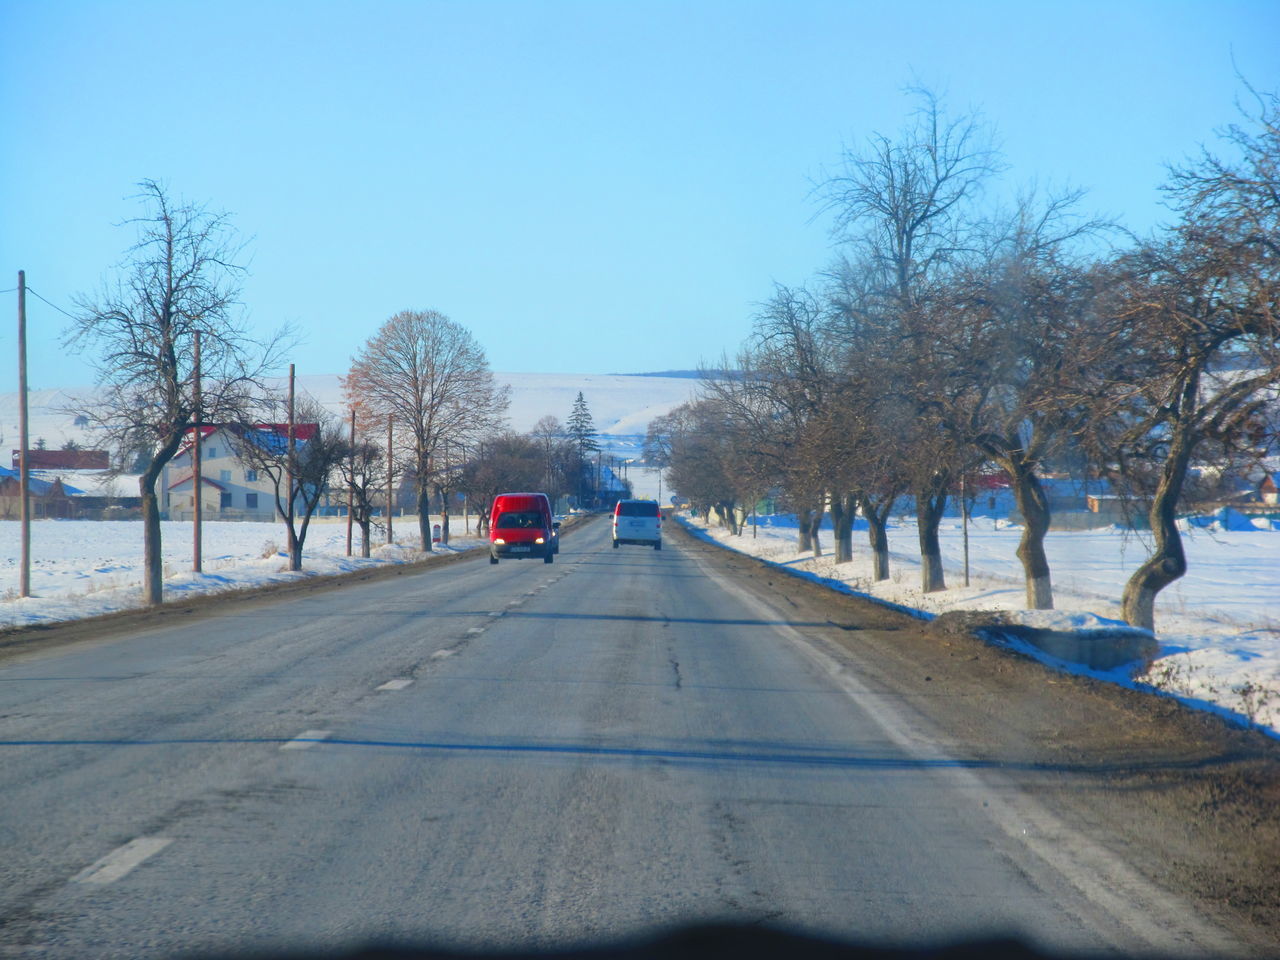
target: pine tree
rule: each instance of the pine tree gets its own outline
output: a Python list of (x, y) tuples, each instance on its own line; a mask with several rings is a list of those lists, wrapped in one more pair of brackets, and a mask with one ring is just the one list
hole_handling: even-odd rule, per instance
[(595, 438), (596, 434), (592, 417), (582, 392), (579, 390), (567, 423), (568, 432), (580, 457), (585, 459), (588, 454), (598, 451), (600, 447)]

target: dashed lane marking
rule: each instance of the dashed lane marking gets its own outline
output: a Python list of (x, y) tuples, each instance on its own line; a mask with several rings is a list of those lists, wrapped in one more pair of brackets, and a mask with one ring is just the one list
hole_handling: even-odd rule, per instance
[(378, 686), (376, 689), (382, 691), (392, 691), (401, 690), (407, 687), (413, 683), (412, 678), (394, 678)]
[(485, 627), (474, 627), (470, 628), (465, 632), (469, 635), (474, 636), (482, 634), (485, 630)]
[(309, 749), (330, 736), (331, 731), (325, 730), (306, 730), (281, 746), (280, 750), (294, 750)]
[(454, 655), (455, 651), (451, 649), (442, 649), (434, 652), (430, 655), (430, 659), (442, 659)]
[(162, 850), (172, 842), (172, 838), (154, 837), (139, 837), (111, 852), (72, 878), (73, 883), (102, 885), (111, 883), (123, 877), (149, 858)]

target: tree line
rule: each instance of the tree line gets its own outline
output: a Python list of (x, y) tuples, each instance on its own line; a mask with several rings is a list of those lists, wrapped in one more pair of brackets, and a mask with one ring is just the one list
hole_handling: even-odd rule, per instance
[(1169, 168), (1162, 190), (1171, 220), (1146, 238), (1081, 212), (1081, 192), (1026, 193), (1002, 208), (986, 200), (1005, 168), (988, 129), (974, 113), (951, 117), (934, 95), (919, 91), (919, 108), (896, 137), (874, 135), (818, 184), (814, 196), (832, 219), (838, 255), (820, 274), (800, 286), (777, 285), (736, 356), (705, 375), (699, 398), (650, 424), (648, 452), (668, 465), (671, 487), (736, 531), (747, 506), (771, 491), (782, 495), (798, 516), (800, 550), (819, 550), (818, 526), (829, 510), (837, 563), (851, 560), (854, 514), (865, 517), (876, 580), (890, 576), (886, 525), (895, 502), (914, 501), (925, 592), (946, 588), (937, 530), (963, 478), (996, 468), (1006, 476), (1024, 523), (1018, 547), (1029, 609), (1053, 607), (1052, 579), (1044, 544), (1052, 518), (1045, 471), (1075, 469), (1146, 505), (1153, 548), (1123, 589), (1123, 616), (1130, 624), (1153, 629), (1156, 594), (1187, 571), (1176, 513), (1198, 484), (1210, 484), (1230, 469), (1276, 454), (1280, 356), (1280, 98), (1249, 89), (1241, 120), (1222, 131), (1222, 148)]
[(148, 179), (140, 184), (143, 213), (131, 222), (138, 234), (115, 276), (96, 293), (77, 297), (66, 345), (89, 354), (97, 369), (98, 391), (73, 412), (98, 429), (122, 473), (137, 463), (144, 537), (144, 596), (149, 605), (162, 603), (161, 502), (157, 486), (165, 468), (203, 427), (223, 427), (241, 461), (270, 480), (288, 535), (290, 569), (300, 570), (308, 526), (325, 493), (337, 484), (349, 492), (352, 518), (362, 531), (362, 554), (368, 556), (375, 514), (392, 510), (392, 491), (405, 479), (412, 485), (421, 549), (432, 550), (431, 498), (446, 506), (455, 492), (466, 491), (481, 518), (493, 496), (504, 490), (527, 489), (584, 497), (595, 492), (589, 456), (599, 449), (587, 400), (579, 393), (566, 425), (547, 415), (525, 436), (506, 429), (509, 389), (496, 383), (482, 347), (465, 327), (436, 311), (402, 311), (387, 319), (357, 352), (342, 383), (351, 418), (343, 422), (312, 397), (269, 388), (267, 381), (296, 341), (296, 331), (286, 327), (263, 338), (251, 335), (239, 298), (242, 250), (227, 214), (173, 197), (163, 184)]

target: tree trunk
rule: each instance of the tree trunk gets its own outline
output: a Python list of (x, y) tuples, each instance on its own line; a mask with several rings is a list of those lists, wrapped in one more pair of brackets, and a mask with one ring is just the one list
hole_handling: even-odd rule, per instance
[[(155, 488), (166, 464), (170, 462), (178, 450), (186, 430), (182, 429), (171, 433), (139, 478), (139, 486), (144, 526), (144, 601), (151, 606), (157, 606), (163, 603), (163, 561), (159, 501)], [(193, 496), (200, 495), (193, 482)]]
[(832, 494), (830, 501), (830, 508), (833, 524), (833, 536), (836, 564), (851, 562), (853, 558), (852, 537), (853, 524), (856, 513), (857, 500), (854, 494)]
[(882, 581), (889, 579), (889, 551), (887, 537), (887, 518), (897, 497), (893, 494), (878, 502), (874, 497), (864, 495), (860, 500), (862, 511), (868, 523), (868, 536), (873, 562), (873, 580)]
[(361, 546), (361, 558), (370, 558), (371, 517), (365, 516), (357, 521), (360, 527), (362, 539)]
[(721, 526), (728, 530), (731, 535), (736, 535), (738, 531), (736, 520), (735, 508), (732, 503), (728, 504), (722, 502), (715, 505), (714, 510), (716, 515), (719, 519)]
[(1152, 556), (1135, 571), (1126, 584), (1122, 596), (1122, 616), (1129, 625), (1154, 631), (1154, 606), (1156, 597), (1161, 590), (1184, 575), (1187, 567), (1180, 534), (1176, 524), (1176, 508), (1180, 498), (1193, 448), (1186, 434), (1190, 428), (1182, 424), (1175, 424), (1169, 455), (1162, 468), (1161, 477), (1149, 511), (1149, 518), (1154, 540)]
[(290, 518), (286, 520), (287, 542), (287, 550), (289, 558), (289, 570), (296, 573), (302, 569), (301, 556), (302, 545), (295, 529), (294, 521)]
[(822, 552), (820, 540), (820, 532), (822, 521), (825, 515), (825, 507), (820, 505), (815, 509), (809, 511), (810, 534), (810, 540), (813, 556), (817, 558), (822, 556)]
[(1024, 520), (1023, 532), (1016, 553), (1022, 564), (1025, 576), (1027, 609), (1054, 609), (1050, 570), (1044, 544), (1051, 518), (1051, 510), (1043, 487), (1035, 473), (1033, 466), (1020, 459), (1001, 458), (1000, 462), (1011, 479), (1017, 507)]
[(149, 468), (139, 479), (142, 515), (144, 526), (144, 598), (147, 605), (156, 606), (163, 602), (163, 571), (159, 501), (154, 489), (155, 478), (158, 472)]
[(916, 491), (918, 531), (921, 559), (922, 591), (926, 593), (942, 591), (946, 589), (938, 532), (947, 501), (946, 489), (951, 475), (947, 472), (934, 475), (928, 485)]
[(802, 554), (808, 552), (813, 548), (810, 524), (811, 510), (805, 508), (797, 510), (797, 551)]

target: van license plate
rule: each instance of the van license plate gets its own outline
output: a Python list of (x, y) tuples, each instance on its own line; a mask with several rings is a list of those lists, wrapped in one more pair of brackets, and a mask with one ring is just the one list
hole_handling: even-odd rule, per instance
[(530, 552), (531, 547), (525, 546), (512, 546), (510, 551), (514, 553), (521, 552)]

